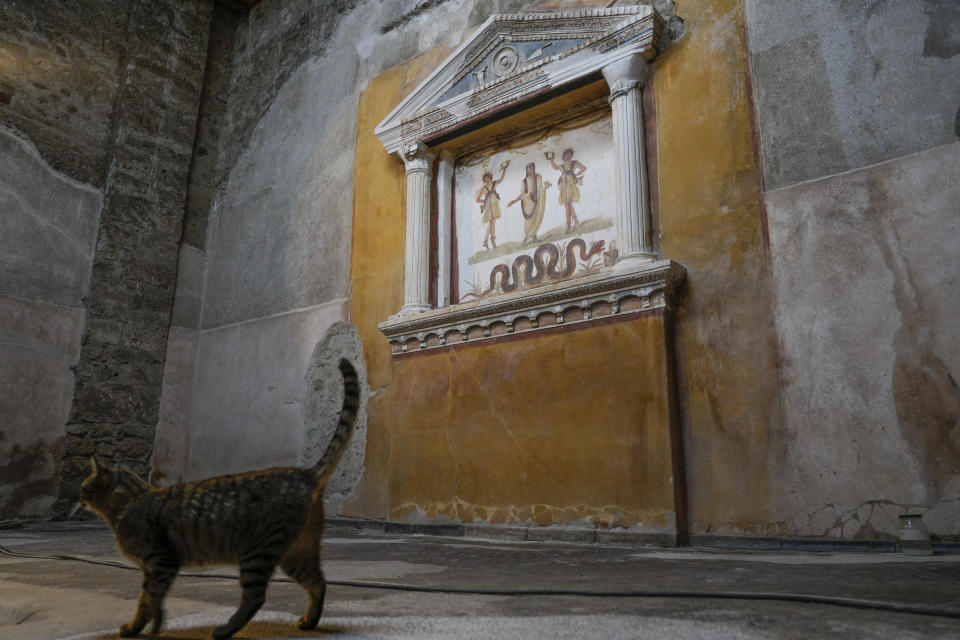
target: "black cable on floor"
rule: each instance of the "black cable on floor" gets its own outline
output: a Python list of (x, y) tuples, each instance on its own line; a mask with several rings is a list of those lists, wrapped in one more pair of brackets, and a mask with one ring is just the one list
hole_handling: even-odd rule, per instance
[[(624, 590), (605, 591), (564, 589), (489, 589), (421, 586), (393, 583), (347, 580), (327, 580), (328, 585), (413, 592), (495, 596), (562, 596), (616, 598), (661, 598), (759, 600), (795, 602), (830, 605), (866, 609), (875, 609), (903, 613), (953, 618), (960, 618), (960, 611), (934, 607), (821, 595), (763, 592)], [(106, 560), (98, 560), (63, 554), (39, 554), (16, 552), (0, 545), (0, 554), (18, 558), (77, 561), (100, 566), (136, 571), (141, 570), (134, 565)], [(180, 572), (180, 577), (237, 580), (237, 575), (215, 573), (192, 573)], [(295, 582), (287, 578), (271, 578), (271, 582), (290, 583)]]

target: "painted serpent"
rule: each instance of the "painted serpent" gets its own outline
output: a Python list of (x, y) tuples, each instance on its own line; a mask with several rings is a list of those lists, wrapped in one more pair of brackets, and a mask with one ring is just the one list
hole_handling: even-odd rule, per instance
[(498, 265), (491, 270), (489, 286), (479, 297), (484, 297), (496, 290), (498, 277), (500, 281), (500, 286), (503, 293), (512, 292), (520, 287), (520, 270), (523, 270), (523, 284), (527, 287), (537, 286), (546, 278), (551, 281), (562, 280), (573, 274), (577, 266), (577, 261), (573, 251), (579, 249), (580, 261), (585, 261), (604, 250), (604, 240), (593, 242), (588, 251), (586, 243), (582, 238), (575, 238), (567, 244), (564, 253), (564, 268), (558, 269), (560, 251), (556, 245), (549, 243), (539, 245), (532, 256), (526, 255), (517, 256), (510, 268), (505, 264)]

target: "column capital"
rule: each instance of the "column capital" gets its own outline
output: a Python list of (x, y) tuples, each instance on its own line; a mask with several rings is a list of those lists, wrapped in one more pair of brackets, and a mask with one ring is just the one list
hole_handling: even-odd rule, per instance
[(602, 68), (602, 73), (610, 88), (610, 101), (620, 96), (635, 88), (642, 88), (647, 79), (649, 67), (645, 59), (638, 53), (632, 53), (608, 64)]
[(621, 97), (636, 89), (642, 88), (642, 82), (635, 80), (619, 79), (610, 86), (610, 90), (608, 98), (608, 102), (612, 103), (616, 99)]
[(419, 171), (431, 172), (433, 162), (437, 153), (421, 141), (411, 141), (413, 142), (404, 143), (400, 150), (399, 154), (404, 163), (406, 172), (409, 173)]

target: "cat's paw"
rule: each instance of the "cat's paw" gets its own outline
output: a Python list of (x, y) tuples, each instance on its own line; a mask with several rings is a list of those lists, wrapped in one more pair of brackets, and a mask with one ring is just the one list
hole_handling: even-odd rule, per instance
[(319, 616), (313, 618), (309, 618), (305, 616), (299, 619), (296, 624), (297, 628), (301, 630), (310, 630), (314, 629), (317, 625), (319, 621)]
[(120, 628), (119, 633), (120, 637), (130, 637), (138, 635), (145, 625), (146, 624), (142, 624), (128, 623)]
[(235, 632), (235, 630), (231, 629), (229, 625), (223, 625), (214, 629), (212, 636), (215, 640), (222, 640), (231, 637)]

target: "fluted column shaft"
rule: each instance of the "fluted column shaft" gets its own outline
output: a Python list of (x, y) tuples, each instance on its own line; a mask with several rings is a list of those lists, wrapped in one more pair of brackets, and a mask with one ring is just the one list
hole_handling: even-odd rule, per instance
[(652, 243), (650, 214), (645, 153), (642, 96), (642, 87), (647, 75), (647, 64), (640, 55), (635, 54), (604, 67), (603, 73), (610, 88), (609, 100), (612, 111), (612, 123), (615, 148), (615, 168), (617, 184), (617, 206), (616, 223), (619, 258), (617, 265), (621, 268), (656, 258)]
[(405, 314), (423, 312), (431, 309), (429, 302), (429, 224), (431, 197), (432, 167), (435, 155), (427, 146), (420, 143), (414, 143), (403, 146), (402, 155), (405, 164), (406, 182), (406, 222), (405, 255), (404, 300), (400, 313)]

